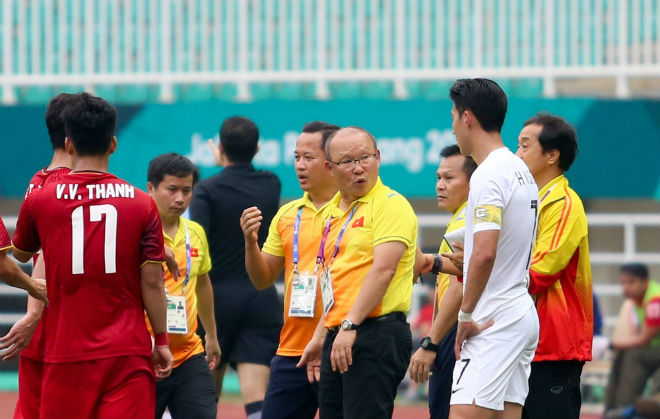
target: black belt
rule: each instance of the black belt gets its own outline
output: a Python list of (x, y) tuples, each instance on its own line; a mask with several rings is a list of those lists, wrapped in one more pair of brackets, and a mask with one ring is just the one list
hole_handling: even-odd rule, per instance
[[(398, 312), (392, 312), (381, 316), (375, 317), (366, 318), (357, 328), (374, 323), (400, 321), (404, 322), (408, 319), (405, 313), (396, 311)], [(337, 326), (329, 327), (328, 329), (329, 331), (338, 332), (342, 326), (338, 325)]]

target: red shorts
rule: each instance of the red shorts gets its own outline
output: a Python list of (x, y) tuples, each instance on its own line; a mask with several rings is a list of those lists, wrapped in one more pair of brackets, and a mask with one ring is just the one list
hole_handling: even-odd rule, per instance
[(138, 356), (124, 356), (71, 363), (47, 363), (44, 369), (43, 386), (44, 390), (41, 402), (41, 418), (146, 418), (153, 419), (155, 415), (155, 390), (156, 386), (153, 362), (150, 358)]
[(41, 394), (42, 378), (44, 365), (42, 361), (32, 359), (21, 355), (19, 358), (18, 381), (18, 398), (13, 418), (16, 419), (31, 419), (39, 417)]

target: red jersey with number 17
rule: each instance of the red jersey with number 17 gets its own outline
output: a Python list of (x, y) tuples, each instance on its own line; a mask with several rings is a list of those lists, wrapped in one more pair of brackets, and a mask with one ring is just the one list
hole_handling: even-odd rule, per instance
[(128, 355), (151, 356), (151, 343), (144, 319), (140, 268), (145, 262), (164, 262), (162, 226), (156, 205), (147, 194), (108, 172), (70, 172), (59, 183), (44, 185), (39, 193), (29, 195), (21, 208), (14, 238), (14, 247), (25, 252), (36, 252), (41, 246), (44, 255), (49, 299), (49, 315), (45, 330), (45, 361), (53, 363), (82, 361)]
[[(21, 352), (21, 356), (36, 360), (42, 361), (45, 347), (45, 341), (43, 331), (49, 308), (45, 307), (40, 320), (29, 343)], [(32, 193), (40, 191), (43, 186), (49, 183), (58, 183), (62, 177), (68, 174), (71, 170), (66, 167), (58, 167), (50, 170), (43, 169), (35, 173), (28, 186), (25, 195), (26, 199)], [(36, 264), (37, 255), (35, 255), (34, 261)]]

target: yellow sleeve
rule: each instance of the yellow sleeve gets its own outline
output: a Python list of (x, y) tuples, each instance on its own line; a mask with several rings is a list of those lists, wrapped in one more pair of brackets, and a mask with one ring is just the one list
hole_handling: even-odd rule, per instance
[(200, 242), (200, 245), (202, 253), (202, 258), (199, 270), (198, 275), (202, 275), (209, 272), (211, 270), (212, 264), (210, 255), (210, 251), (205, 231), (201, 225), (198, 225), (197, 231)]
[(402, 242), (408, 246), (414, 245), (416, 241), (417, 231), (417, 218), (412, 208), (409, 203), (404, 197), (397, 193), (392, 192), (384, 197), (377, 197), (373, 205), (373, 245), (375, 246), (382, 243), (394, 241), (398, 241)]
[(262, 248), (262, 251), (271, 255), (279, 257), (284, 257), (284, 249), (278, 226), (282, 217), (287, 211), (295, 206), (294, 203), (290, 203), (281, 207), (278, 211), (270, 224), (267, 238)]
[(537, 274), (551, 276), (563, 270), (568, 264), (575, 253), (583, 237), (587, 236), (587, 227), (586, 216), (580, 200), (567, 195), (564, 199), (554, 202), (543, 209), (539, 217), (538, 231), (531, 264), (531, 270)]

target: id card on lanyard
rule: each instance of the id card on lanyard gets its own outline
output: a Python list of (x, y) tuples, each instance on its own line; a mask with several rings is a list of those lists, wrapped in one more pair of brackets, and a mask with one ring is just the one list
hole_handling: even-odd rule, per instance
[(302, 205), (298, 211), (294, 226), (293, 241), (293, 267), (288, 316), (313, 318), (315, 314), (316, 297), (318, 280), (315, 272), (298, 271), (299, 255), (299, 241), (300, 227), (303, 209)]
[[(359, 204), (356, 204), (341, 229), (337, 238), (333, 254), (327, 266), (322, 269), (320, 277), (324, 314), (327, 315), (330, 310), (333, 306), (335, 302), (331, 275), (331, 266), (339, 250), (339, 246), (344, 233), (354, 215), (354, 214)], [(317, 257), (317, 265), (320, 261), (321, 267), (324, 263), (324, 251), (325, 243), (329, 230), (331, 218), (326, 223), (326, 227), (324, 232), (324, 236), (321, 243), (321, 248), (319, 251), (319, 257)]]
[(189, 232), (184, 220), (182, 223), (184, 227), (186, 252), (186, 271), (185, 278), (182, 289), (182, 294), (179, 296), (174, 296), (169, 294), (167, 289), (165, 286), (165, 290), (167, 301), (167, 333), (176, 334), (188, 334), (188, 324), (186, 303), (185, 294), (190, 277), (191, 267), (192, 263), (191, 258), (191, 248)]

